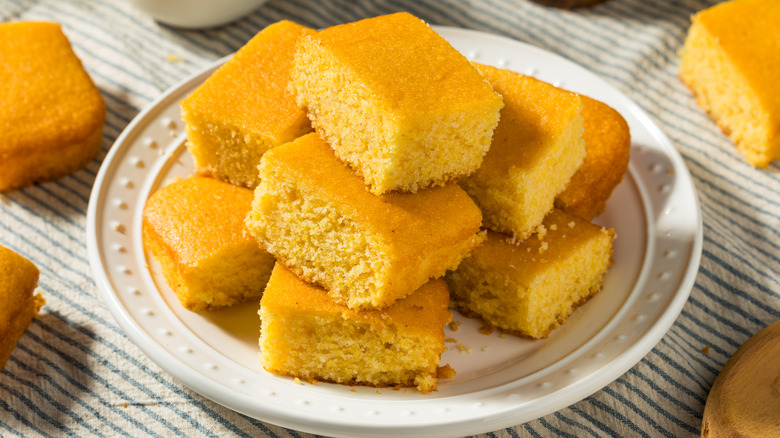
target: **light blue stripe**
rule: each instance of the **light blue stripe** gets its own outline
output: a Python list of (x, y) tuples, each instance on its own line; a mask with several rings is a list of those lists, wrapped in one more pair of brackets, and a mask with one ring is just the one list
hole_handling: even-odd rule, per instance
[[(638, 417), (640, 417), (658, 432), (663, 435), (670, 438), (676, 438), (673, 434), (659, 424), (645, 412), (637, 407), (634, 403), (629, 400), (624, 396), (616, 391), (610, 386), (603, 388), (603, 392), (619, 402), (626, 407)], [(632, 430), (636, 427), (638, 431), (640, 429), (632, 422)], [(619, 383), (623, 383), (625, 386), (624, 379), (619, 379)]]
[[(77, 330), (101, 344), (108, 347), (120, 357), (130, 362), (138, 368), (179, 395), (187, 395), (167, 381), (164, 381), (160, 375), (144, 366), (135, 358), (129, 355), (114, 344), (109, 342), (104, 338), (84, 329), (77, 323), (68, 319), (62, 315), (58, 315), (61, 320), (66, 321)], [(95, 314), (89, 311), (71, 300), (66, 296), (59, 293), (52, 289), (48, 289), (46, 281), (43, 277), (39, 284), (39, 288), (43, 290), (47, 295), (52, 295), (71, 305), (75, 309), (92, 320), (99, 323), (120, 335), (125, 335), (115, 326), (110, 324)], [(101, 363), (109, 364), (115, 373), (119, 375), (123, 375), (127, 381), (143, 392), (153, 397), (153, 391), (131, 378), (123, 371), (116, 367), (108, 360), (99, 356), (94, 352), (79, 344), (75, 343), (68, 338), (62, 338), (56, 330), (51, 332), (56, 335), (66, 342), (83, 350), (92, 356), (100, 359)], [(43, 270), (48, 266), (40, 263), (33, 258), (27, 257)], [(182, 413), (179, 409), (172, 406), (167, 406), (172, 410), (177, 411), (181, 417)], [(201, 405), (195, 400), (190, 400), (194, 405)], [(186, 413), (184, 413), (185, 419), (189, 417)], [(9, 249), (16, 250), (8, 245)], [(49, 328), (43, 324), (42, 327)], [(93, 374), (93, 378), (98, 377)], [(190, 418), (190, 422), (194, 421)]]
[(595, 437), (599, 436), (593, 429), (584, 424), (575, 421), (569, 418), (562, 414), (562, 411), (556, 411), (553, 415), (560, 421), (588, 433), (588, 435)]
[[(739, 255), (739, 250), (735, 251), (731, 251), (716, 240), (708, 236), (711, 234), (727, 237), (730, 243), (737, 245), (744, 242), (749, 249), (757, 251), (766, 259), (776, 261), (780, 261), (780, 257), (776, 256), (777, 252), (780, 251), (780, 245), (776, 244), (759, 233), (742, 225), (742, 223), (735, 221), (728, 215), (718, 215), (718, 210), (714, 208), (708, 203), (702, 206), (702, 213), (709, 219), (704, 224), (704, 237), (706, 244), (717, 246), (720, 249), (738, 257), (746, 264), (749, 263)], [(765, 243), (773, 248), (777, 251), (767, 251), (755, 243), (744, 240), (744, 237), (737, 235), (736, 231), (741, 231), (752, 236), (759, 243)], [(766, 279), (775, 280), (774, 282), (780, 284), (780, 280), (776, 280), (770, 276)], [(722, 224), (721, 221), (725, 221), (729, 224)], [(751, 268), (756, 269), (754, 265), (750, 264)], [(712, 202), (719, 204), (719, 202)]]
[(738, 324), (732, 319), (727, 318), (718, 312), (712, 310), (710, 305), (701, 302), (692, 295), (689, 299), (689, 303), (700, 310), (700, 312), (708, 316), (715, 322), (720, 322), (721, 324), (730, 328), (737, 333), (741, 333), (749, 338), (751, 332)]
[(543, 417), (539, 419), (538, 418), (538, 422), (544, 427), (555, 434), (556, 436), (572, 438), (578, 438), (577, 436), (573, 435), (553, 426)]
[[(665, 364), (669, 365), (682, 375), (686, 377), (703, 391), (707, 391), (709, 388), (692, 374), (691, 371), (679, 364), (675, 361), (668, 355), (659, 349), (656, 349), (652, 351), (663, 360)], [(655, 365), (649, 364), (647, 365), (652, 367)], [(683, 324), (678, 324), (679, 326), (683, 326)], [(662, 338), (661, 342), (665, 342)]]
[[(4, 212), (10, 217), (12, 217), (22, 224), (21, 226), (30, 230), (35, 234), (41, 236), (43, 241), (48, 241), (57, 248), (68, 254), (77, 261), (82, 263), (84, 267), (88, 267), (88, 262), (83, 256), (74, 253), (69, 249), (60, 244), (58, 241), (51, 240), (49, 236), (9, 211)], [(35, 243), (34, 247), (44, 254), (49, 254), (51, 262), (57, 263), (68, 271), (74, 273), (88, 281), (92, 281), (91, 277), (83, 272), (74, 270), (58, 258), (53, 256), (50, 251), (46, 251)], [(69, 234), (63, 232), (70, 240), (83, 248), (85, 242), (80, 242)], [(0, 222), (0, 226), (10, 234), (16, 234), (19, 230), (10, 229), (4, 224)], [(32, 242), (25, 237), (22, 237), (23, 240), (32, 244)]]
[[(125, 372), (118, 371), (117, 367), (111, 362), (101, 357), (89, 348), (78, 343), (62, 335), (59, 330), (54, 329), (44, 324), (40, 324), (44, 331), (55, 336), (88, 355), (97, 360), (111, 370), (112, 373), (117, 375), (143, 392), (155, 400), (162, 401), (155, 393), (128, 376)], [(124, 400), (132, 401), (133, 398), (101, 376), (93, 371), (83, 363), (67, 355), (61, 354), (60, 357), (91, 378), (95, 382), (108, 389)], [(179, 428), (172, 424), (152, 410), (140, 404), (139, 408), (151, 417), (170, 430), (181, 436), (186, 436)], [(45, 342), (41, 338), (34, 334), (29, 333), (28, 336), (38, 343), (46, 345), (53, 349), (54, 347)], [(78, 328), (73, 322), (67, 321), (74, 328)], [(67, 320), (60, 315), (57, 315), (62, 321)], [(83, 332), (85, 331), (78, 326), (79, 331)], [(170, 410), (173, 407), (167, 406)]]
[(618, 433), (607, 425), (602, 421), (594, 417), (580, 409), (577, 405), (568, 407), (568, 409), (583, 418), (591, 424), (597, 427), (601, 430), (613, 437), (621, 437)]
[[(683, 394), (695, 399), (703, 404), (705, 401), (701, 396), (671, 376), (649, 359), (642, 363), (653, 372), (675, 389), (679, 390)], [(627, 372), (636, 376), (646, 381), (651, 388), (658, 391), (676, 404), (683, 405), (678, 399), (673, 397), (654, 382), (655, 381), (640, 371), (637, 366)], [(700, 379), (691, 378), (692, 381), (699, 384), (703, 388), (703, 381), (706, 382), (706, 379), (699, 375)], [(660, 344), (672, 347), (662, 339)], [(679, 368), (681, 366), (675, 361), (674, 361)], [(697, 348), (696, 352), (701, 352)]]
[[(780, 319), (780, 310), (772, 308), (769, 304), (761, 302), (750, 294), (737, 289), (733, 286), (714, 274), (703, 264), (700, 268), (699, 272), (711, 279), (721, 287), (726, 289), (731, 292), (740, 296), (776, 319)], [(728, 271), (736, 277), (753, 286), (756, 290), (760, 291), (769, 297), (777, 297), (777, 294), (763, 285), (758, 283), (732, 268), (729, 264), (714, 256), (707, 250), (703, 248), (702, 255), (716, 262), (721, 267)]]
[[(618, 420), (623, 424), (629, 427), (629, 429), (646, 438), (650, 438), (650, 436), (627, 417), (621, 413), (617, 411), (594, 396), (586, 398), (586, 402), (589, 403)], [(601, 391), (606, 394), (606, 387)]]
[[(196, 48), (195, 52), (204, 52), (216, 58), (235, 51), (235, 46), (232, 46), (217, 38), (208, 39), (200, 36), (199, 32), (192, 32), (188, 34), (180, 32), (168, 27), (164, 27), (166, 30), (175, 34), (183, 41), (188, 44), (190, 50)], [(147, 23), (139, 21), (134, 17), (126, 13), (126, 11), (119, 10), (113, 2), (100, 3), (101, 8), (112, 10), (121, 18), (127, 21), (127, 24), (135, 25), (143, 29), (144, 33), (160, 35), (156, 27), (150, 27)]]
[[(655, 93), (657, 95), (651, 99), (654, 100), (658, 100), (659, 97), (663, 100), (669, 97), (668, 92), (664, 92), (653, 88), (647, 82), (645, 87), (641, 90), (633, 90), (645, 94), (647, 94), (643, 91), (652, 89)], [(665, 114), (672, 114), (678, 118), (682, 118), (689, 121), (691, 123), (696, 125), (695, 121), (690, 121), (683, 115), (679, 113), (672, 113), (667, 106)], [(627, 63), (622, 63), (616, 64), (613, 67), (624, 70), (631, 76), (631, 72), (623, 67)], [(628, 86), (630, 84), (621, 78), (608, 75), (612, 78)], [(681, 83), (673, 77), (672, 78), (676, 82), (672, 83), (677, 87), (678, 90), (683, 90)], [(593, 57), (593, 61), (599, 63), (604, 64), (605, 60), (598, 58)], [(588, 56), (592, 56), (583, 49), (583, 51), (578, 53), (586, 54)], [(671, 128), (680, 129), (673, 125), (668, 125)], [(676, 103), (676, 99), (672, 99), (672, 103)], [(631, 59), (622, 58), (625, 60), (631, 61)], [(536, 18), (547, 18), (540, 16)], [(658, 79), (658, 76), (653, 78)], [(690, 109), (685, 107), (684, 109)], [(539, 30), (542, 31), (541, 27)], [(573, 40), (576, 41), (576, 38)]]
[[(63, 413), (69, 417), (74, 423), (78, 424), (87, 429), (92, 433), (99, 436), (105, 436), (96, 429), (73, 412), (70, 408), (63, 405), (51, 396), (48, 392), (43, 390), (40, 385), (21, 379), (20, 377), (9, 372), (3, 373), (14, 381), (30, 389), (28, 394), (37, 393), (40, 398), (46, 401), (59, 412)], [(24, 398), (24, 404), (36, 406), (37, 409), (40, 405), (40, 400), (34, 397), (29, 398), (20, 394), (18, 399)], [(11, 357), (11, 361), (17, 364), (21, 364), (15, 357)], [(61, 425), (56, 428), (61, 429), (70, 429), (65, 426)], [(75, 435), (75, 433), (70, 434)]]
[[(692, 433), (698, 433), (700, 430), (689, 425), (664, 409), (643, 391), (632, 384), (626, 379), (618, 379), (618, 383), (629, 389), (629, 391), (637, 395), (647, 404), (652, 407), (655, 411), (663, 416), (679, 427)], [(658, 417), (638, 408), (632, 404), (633, 407), (644, 417), (649, 421), (655, 424), (653, 417)], [(678, 406), (684, 406), (678, 400), (668, 397), (668, 393), (662, 392), (660, 394)], [(659, 423), (656, 427), (663, 430), (668, 436), (677, 436), (663, 429)], [(685, 411), (691, 412), (694, 416), (698, 415), (689, 408)]]
[[(177, 395), (187, 399), (187, 402), (198, 408), (224, 426), (236, 433), (241, 432), (236, 427), (197, 399), (192, 397), (169, 380), (164, 378), (161, 374), (150, 369), (137, 359), (96, 333), (86, 330), (63, 315), (59, 315), (62, 320), (67, 322), (75, 329), (92, 340), (105, 346), (112, 350), (116, 355), (125, 360), (156, 380)], [(108, 361), (104, 361), (106, 367), (110, 369), (113, 373), (121, 377), (155, 400), (164, 401), (149, 388), (134, 379), (126, 372)], [(209, 434), (205, 429), (184, 411), (173, 405), (165, 404), (168, 408), (185, 420), (204, 433)], [(96, 358), (100, 357), (94, 351), (60, 335), (57, 331), (52, 330), (52, 334), (69, 344)]]
[[(161, 91), (158, 85), (151, 83), (148, 79), (129, 72), (126, 68), (110, 62), (106, 59), (83, 46), (77, 46), (80, 52), (87, 55), (96, 60), (99, 59), (102, 61), (101, 65), (112, 67), (111, 75), (107, 76), (101, 71), (91, 71), (90, 75), (94, 77), (99, 77), (105, 82), (109, 83), (127, 93), (136, 97), (142, 98), (147, 101), (152, 101), (151, 97), (128, 87), (113, 79), (114, 75), (124, 74), (135, 79), (140, 82), (144, 83), (153, 88), (157, 88), (157, 92)], [(36, 13), (49, 20), (56, 21), (57, 17), (42, 11), (36, 9)]]
[[(114, 344), (95, 334), (84, 330), (74, 322), (70, 322), (74, 327), (94, 340), (110, 348), (114, 353), (130, 362), (141, 370), (179, 395), (189, 398), (191, 403), (201, 408), (206, 413), (228, 428), (233, 429), (233, 425), (197, 400), (193, 399), (177, 387), (160, 377), (159, 373), (153, 371), (144, 366), (135, 358), (131, 356)], [(48, 288), (48, 283), (44, 277), (39, 283), (39, 288), (65, 302), (85, 316), (89, 317), (93, 321), (98, 322), (118, 334), (124, 336), (123, 332), (116, 326), (109, 323), (87, 309), (72, 301), (66, 296)], [(123, 375), (140, 390), (151, 395), (152, 391), (134, 380), (130, 379), (124, 371), (114, 367), (114, 371)], [(36, 258), (27, 256), (32, 262), (41, 267), (42, 272), (48, 269), (48, 265), (41, 263)], [(185, 413), (177, 408), (170, 406), (168, 407), (194, 424), (193, 420)], [(4, 245), (17, 252), (21, 252), (17, 249), (13, 248), (9, 245)], [(72, 284), (73, 288), (80, 290), (78, 285)], [(70, 271), (83, 276), (82, 272)], [(69, 283), (64, 277), (60, 279)], [(64, 320), (68, 320), (64, 316), (60, 316)], [(107, 359), (102, 362), (110, 363)]]
[(519, 436), (515, 430), (513, 429), (515, 428), (506, 428), (505, 431), (513, 438), (519, 438)]
[[(672, 343), (678, 346), (673, 350), (679, 355), (686, 355), (690, 360), (694, 361), (705, 371), (710, 373), (710, 375), (719, 373), (720, 368), (716, 366), (716, 361), (713, 357), (714, 352), (710, 351), (706, 354), (701, 350), (705, 347), (693, 345), (685, 336), (678, 334), (676, 330), (670, 330), (669, 334), (663, 338), (660, 343), (673, 349)], [(703, 381), (708, 381), (710, 377), (705, 377), (701, 371), (693, 369), (693, 372)], [(682, 387), (681, 390), (690, 392), (692, 394), (696, 393), (686, 387)], [(707, 363), (704, 359), (708, 360), (713, 363)]]
[(39, 407), (13, 388), (9, 386), (2, 380), (0, 380), (0, 388), (4, 389), (7, 393), (12, 395), (17, 400), (22, 402), (30, 412), (33, 412), (36, 416), (54, 426), (59, 432), (72, 437), (76, 436), (72, 430), (59, 421), (53, 418), (41, 409)]
[[(51, 435), (43, 431), (39, 428), (37, 424), (32, 423), (24, 416), (15, 410), (12, 410), (10, 406), (3, 397), (0, 397), (0, 408), (11, 415), (19, 422), (23, 424), (28, 428), (35, 431), (40, 434), (47, 437), (51, 437)], [(17, 436), (23, 436), (18, 434), (18, 432), (12, 430), (6, 426), (4, 420), (0, 425), (17, 434)], [(0, 384), (3, 382), (0, 380)]]
[[(84, 26), (89, 26), (91, 30), (96, 30), (99, 34), (116, 36), (119, 28), (111, 21), (105, 19), (99, 22), (95, 20), (90, 19), (91, 15), (87, 14), (80, 14), (65, 8), (73, 5), (69, 3), (52, 3), (47, 6), (59, 15), (69, 17), (74, 20), (67, 23), (67, 28), (68, 32), (81, 35), (96, 42), (94, 34), (84, 29)], [(120, 42), (127, 44), (133, 49), (140, 51), (146, 51), (156, 53), (160, 60), (165, 60), (167, 53), (161, 50), (159, 44), (150, 44), (148, 40), (144, 45), (140, 37), (144, 34), (137, 33), (138, 38), (131, 33), (125, 32), (119, 34)], [(170, 70), (176, 70), (177, 74), (165, 69), (157, 69), (156, 71), (162, 72), (174, 76), (185, 76), (188, 70), (175, 63), (171, 63)], [(127, 52), (120, 47), (110, 43), (108, 39), (99, 39), (101, 46), (118, 54)], [(56, 6), (65, 6), (60, 9)], [(82, 50), (82, 45), (77, 47)]]
[[(11, 427), (4, 422), (6, 421), (0, 421), (0, 429), (4, 429), (10, 433), (14, 435), (13, 436), (25, 438), (30, 438), (28, 437), (23, 437), (17, 430), (11, 429)], [(0, 432), (0, 437), (6, 438), (6, 435), (2, 435)], [(2, 408), (3, 403), (0, 403), (0, 408)]]
[(712, 329), (707, 326), (706, 330), (725, 341), (734, 348), (727, 350), (719, 346), (712, 337), (706, 339), (687, 326), (687, 324), (694, 324), (703, 327), (700, 321), (692, 317), (690, 313), (685, 310), (681, 311), (681, 317), (675, 325), (673, 329), (682, 331), (687, 335), (703, 345), (709, 345), (712, 353), (712, 350), (719, 355), (727, 357), (731, 355), (736, 348), (733, 344), (731, 340), (720, 337), (717, 332), (712, 331)]
[[(160, 402), (184, 420), (197, 427), (197, 423), (188, 415), (173, 405), (166, 404), (162, 398), (152, 390), (136, 380), (113, 362), (104, 359), (95, 351), (87, 346), (83, 345), (68, 337), (61, 334), (59, 330), (55, 330), (47, 325), (40, 324), (46, 333), (66, 342), (69, 346), (79, 350), (88, 356), (100, 361), (109, 371), (143, 392), (152, 399)], [(95, 373), (83, 363), (72, 359), (68, 361), (97, 382), (110, 389), (126, 400), (132, 401), (134, 399), (120, 389), (112, 385), (101, 376)], [(179, 436), (187, 436), (184, 432), (175, 425), (151, 410), (144, 409), (150, 416)], [(62, 315), (57, 314), (60, 319), (67, 322), (70, 326), (88, 337), (93, 341), (98, 340), (102, 342), (103, 338), (82, 328)], [(36, 336), (34, 340), (42, 344), (43, 340)], [(124, 354), (122, 359), (130, 359), (130, 355)], [(114, 352), (120, 352), (117, 348)], [(105, 345), (105, 341), (100, 343)]]
[(524, 425), (523, 423), (523, 427), (532, 437), (541, 438), (542, 438), (542, 436), (534, 430), (530, 424), (529, 423), (525, 423)]
[[(89, 394), (105, 406), (109, 406), (109, 402), (97, 392), (91, 390), (80, 382), (73, 378), (70, 374), (65, 372), (47, 357), (41, 355), (33, 349), (27, 348), (24, 344), (20, 343), (16, 348), (24, 352), (44, 364), (51, 370), (55, 372), (78, 390)], [(67, 396), (88, 411), (103, 424), (107, 424), (115, 431), (125, 436), (129, 436), (128, 432), (123, 430), (109, 419), (102, 415), (83, 400), (61, 386), (56, 380), (51, 377), (52, 372), (50, 371), (42, 377), (53, 387), (61, 393)], [(112, 409), (112, 411), (137, 427), (144, 430), (149, 435), (160, 436), (155, 434), (142, 423), (130, 416), (122, 410)], [(53, 346), (39, 342), (38, 345), (42, 346), (52, 353), (62, 357), (67, 355), (63, 352), (58, 350)], [(19, 360), (18, 365), (31, 372), (36, 372), (31, 368)]]
[[(304, 16), (308, 27), (319, 28), (339, 24), (343, 21), (337, 17), (329, 15), (330, 11), (324, 12), (321, 9), (319, 2), (313, 2), (308, 4), (309, 5), (305, 10), (306, 14)], [(286, 16), (293, 16), (293, 14), (289, 13), (289, 9), (295, 10), (299, 10), (302, 8), (300, 4), (295, 5), (291, 2), (284, 1), (281, 5), (273, 4), (268, 4), (267, 9), (275, 10)], [(313, 11), (314, 7), (318, 9), (318, 11)], [(319, 14), (316, 12), (322, 12)]]

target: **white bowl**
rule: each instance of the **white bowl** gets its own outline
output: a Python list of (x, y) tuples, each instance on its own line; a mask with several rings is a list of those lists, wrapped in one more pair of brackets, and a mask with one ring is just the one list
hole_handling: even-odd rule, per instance
[(263, 4), (267, 0), (132, 0), (133, 5), (150, 15), (158, 21), (172, 26), (191, 29), (216, 27), (229, 23), (246, 15)]

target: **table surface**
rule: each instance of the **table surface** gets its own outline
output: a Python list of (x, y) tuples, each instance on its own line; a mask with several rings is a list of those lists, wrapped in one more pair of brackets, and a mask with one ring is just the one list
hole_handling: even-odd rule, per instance
[(0, 4), (0, 21), (58, 21), (107, 102), (107, 116), (101, 154), (84, 169), (60, 180), (0, 195), (0, 244), (27, 257), (42, 269), (39, 287), (47, 301), (40, 318), (32, 323), (0, 375), (0, 436), (303, 436), (307, 434), (252, 419), (214, 403), (181, 385), (150, 360), (126, 337), (99, 297), (89, 264), (85, 231), (88, 200), (101, 163), (117, 137), (133, 118), (171, 85), (236, 50), (264, 26), (286, 18), (317, 29), (372, 16), (405, 10), (432, 24), (465, 28), (506, 36), (563, 56), (595, 72), (641, 106), (669, 137), (690, 171), (701, 204), (704, 237), (701, 265), (690, 297), (673, 327), (641, 361), (608, 386), (571, 406), (528, 423), (489, 433), (484, 436), (698, 436), (708, 391), (724, 363), (745, 340), (780, 317), (780, 167), (777, 162), (760, 171), (742, 160), (730, 141), (696, 105), (688, 90), (677, 78), (678, 55), (693, 14), (718, 2), (711, 0), (611, 0), (591, 8), (572, 10), (552, 9), (523, 0), (492, 0), (483, 2), (388, 0), (271, 0), (250, 15), (224, 27), (198, 31), (176, 29), (157, 23), (124, 0), (6, 0)]

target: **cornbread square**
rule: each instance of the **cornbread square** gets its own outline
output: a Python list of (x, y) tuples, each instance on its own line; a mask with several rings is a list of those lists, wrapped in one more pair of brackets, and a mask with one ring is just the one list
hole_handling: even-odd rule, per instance
[(423, 190), (416, 193), (393, 193), (377, 196), (367, 192), (361, 178), (336, 158), (333, 152), (317, 133), (311, 133), (267, 152), (260, 163), (261, 182), (256, 189), (252, 210), (247, 218), (247, 225), (260, 242), (290, 270), (308, 281), (317, 283), (329, 290), (331, 298), (352, 308), (380, 308), (408, 295), (431, 279), (443, 276), (446, 270), (455, 268), (462, 259), (485, 238), (479, 230), (482, 215), (466, 193), (455, 184)]
[(444, 346), (444, 328), (452, 316), (448, 309), (448, 290), (444, 280), (431, 280), (414, 293), (383, 310), (353, 310), (332, 301), (324, 289), (301, 280), (277, 263), (260, 304), (261, 330), (260, 341), (262, 365), (270, 372), (310, 380), (314, 379), (344, 384), (354, 384), (374, 386), (416, 386), (422, 393), (437, 390), (437, 369)]
[(502, 100), (468, 61), (423, 21), (407, 13), (397, 13), (332, 27), (299, 39), (294, 68), (292, 85), (297, 92), (298, 102), (308, 108), (308, 114), (315, 128), (330, 144), (338, 157), (360, 173), (372, 192), (378, 195), (393, 191), (416, 191), (424, 187), (440, 185), (476, 171), (489, 147), (493, 130), (498, 121)]
[(37, 316), (40, 309), (45, 302), (41, 295), (34, 293), (39, 277), (39, 270), (34, 264), (22, 256), (7, 248), (0, 246), (0, 371), (4, 367), (18, 341), (27, 329), (32, 319)]
[(0, 24), (0, 134), (0, 192), (5, 192), (42, 182), (54, 180), (81, 169), (91, 162), (100, 152), (106, 110), (102, 96), (73, 50), (60, 25), (46, 22), (15, 22)]
[(313, 30), (289, 21), (281, 21), (264, 28), (180, 104), (188, 140), (187, 144), (201, 175), (210, 175), (233, 184), (254, 188), (258, 183), (257, 167), (261, 156), (266, 150), (287, 142), (311, 130), (311, 126), (302, 107), (296, 103), (294, 96), (288, 89), (297, 36), (313, 32)]
[(607, 201), (615, 188), (621, 181), (628, 167), (631, 141), (630, 129), (625, 119), (615, 109), (604, 103), (586, 96), (581, 96), (584, 104), (581, 113), (584, 120), (584, 131), (583, 135), (586, 151), (586, 156), (582, 164), (571, 178), (566, 188), (555, 200), (554, 205), (589, 221), (604, 211)]
[(212, 310), (251, 300), (259, 299), (267, 282), (274, 264), (274, 258), (260, 246), (247, 229), (243, 220), (251, 207), (253, 195), (251, 190), (206, 177), (193, 177), (175, 182), (156, 191), (147, 201), (144, 207), (142, 224), (143, 244), (160, 263), (163, 275), (183, 306), (193, 311)]
[(614, 230), (599, 227), (555, 208), (546, 218), (538, 234), (518, 243), (508, 236), (490, 232), (486, 242), (475, 250), (457, 269), (446, 276), (451, 292), (451, 306), (468, 316), (478, 317), (501, 330), (520, 336), (537, 339), (547, 337), (552, 330), (565, 323), (575, 308), (584, 303), (600, 290), (603, 276), (611, 264), (612, 242), (615, 236)]
[(580, 96), (527, 76), (504, 69), (475, 64), (482, 73), (503, 97), (505, 105), (501, 112), (501, 120), (494, 134), (492, 145), (478, 171), (459, 182), (482, 210), (486, 229), (511, 234), (520, 239), (528, 237), (554, 205), (555, 197), (564, 190), (570, 179), (583, 162), (586, 152), (583, 136), (583, 119), (580, 114), (583, 104)]
[(758, 167), (766, 167), (771, 161), (780, 158), (780, 94), (776, 85), (780, 82), (780, 2), (773, 0), (737, 0), (722, 3), (700, 12), (692, 17), (692, 23), (680, 55), (679, 76), (693, 93), (699, 106), (710, 115), (751, 164)]

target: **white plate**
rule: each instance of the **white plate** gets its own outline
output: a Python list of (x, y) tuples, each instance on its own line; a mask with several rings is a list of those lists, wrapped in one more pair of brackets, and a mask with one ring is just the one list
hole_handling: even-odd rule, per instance
[(505, 38), (461, 29), (436, 27), (438, 31), (471, 60), (519, 71), (604, 101), (622, 113), (631, 127), (632, 147), (629, 172), (611, 198), (605, 213), (596, 221), (617, 231), (613, 266), (607, 274), (603, 291), (574, 314), (569, 322), (545, 340), (533, 341), (498, 334), (480, 335), (476, 321), (454, 315), (462, 324), (457, 333), (447, 329), (447, 337), (456, 338), (462, 348), (451, 342), (442, 359), (457, 371), (455, 378), (439, 381), (439, 391), (423, 395), (412, 389), (393, 390), (325, 384), (295, 384), (292, 379), (269, 374), (262, 369), (257, 352), (258, 321), (255, 303), (213, 313), (195, 313), (184, 310), (166, 285), (154, 260), (143, 249), (140, 237), (142, 207), (149, 194), (177, 176), (191, 175), (193, 165), (186, 150), (178, 102), (201, 83), (223, 60), (173, 87), (137, 116), (116, 141), (101, 168), (89, 203), (87, 232), (90, 261), (100, 293), (126, 334), (159, 366), (192, 389), (222, 405), (264, 421), (312, 433), (348, 436), (448, 436), (480, 433), (519, 424), (559, 410), (582, 399), (615, 380), (648, 353), (674, 323), (688, 297), (698, 269), (702, 240), (700, 211), (690, 175), (668, 139), (639, 107), (610, 85), (578, 65), (537, 48)]

